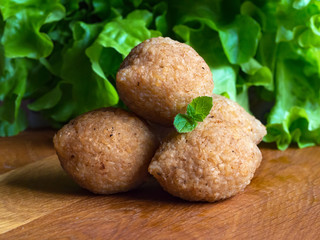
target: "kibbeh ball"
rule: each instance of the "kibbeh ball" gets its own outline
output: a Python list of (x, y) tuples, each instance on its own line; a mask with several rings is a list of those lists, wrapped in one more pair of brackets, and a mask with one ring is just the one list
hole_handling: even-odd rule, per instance
[(195, 98), (201, 96), (211, 96), (214, 87), (212, 75), (210, 69), (202, 57), (191, 47), (183, 43), (178, 42), (168, 38), (159, 37), (149, 39), (136, 46), (125, 59), (121, 65), (116, 77), (116, 86), (121, 99), (133, 112), (147, 120), (163, 125), (169, 126), (173, 124), (174, 117), (179, 113), (184, 113), (189, 103)]
[(54, 145), (62, 167), (80, 186), (92, 192), (100, 194), (109, 194), (127, 191), (136, 187), (142, 183), (148, 175), (147, 168), (158, 146), (158, 141), (147, 125), (135, 115), (120, 109), (110, 108), (105, 108), (86, 113), (72, 120), (61, 129), (57, 133), (54, 137)]
[(196, 129), (191, 132), (183, 134), (177, 134), (168, 141), (163, 143), (157, 151), (149, 167), (149, 171), (166, 191), (173, 195), (189, 201), (205, 201), (212, 202), (230, 197), (242, 191), (250, 182), (256, 170), (260, 164), (262, 157), (260, 150), (248, 135), (240, 128), (232, 123), (220, 120), (213, 120), (206, 122), (200, 123)]
[(266, 135), (266, 128), (260, 121), (250, 114), (236, 102), (233, 101), (225, 97), (215, 94), (212, 95), (213, 101), (213, 106), (208, 117), (203, 121), (209, 121), (218, 119), (232, 123), (239, 127), (249, 135), (253, 141), (257, 144), (261, 142), (263, 137)]

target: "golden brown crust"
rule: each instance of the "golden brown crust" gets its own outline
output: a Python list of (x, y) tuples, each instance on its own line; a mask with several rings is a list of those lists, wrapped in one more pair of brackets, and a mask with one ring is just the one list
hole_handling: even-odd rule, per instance
[(147, 175), (147, 167), (159, 143), (146, 124), (133, 114), (124, 111), (120, 109), (110, 108), (104, 108), (84, 114), (71, 121), (60, 130), (54, 137), (54, 145), (62, 166), (69, 175), (81, 186), (95, 193), (108, 194), (119, 192), (127, 191), (141, 184)]
[(184, 134), (177, 134), (170, 140), (162, 144), (156, 153), (149, 167), (149, 171), (159, 182), (165, 190), (174, 195), (186, 200), (193, 201), (207, 201), (211, 202), (230, 197), (241, 191), (248, 185), (261, 161), (262, 157), (261, 152), (253, 141), (240, 128), (229, 122), (218, 120), (212, 120), (205, 123), (201, 123), (194, 131)]
[(126, 58), (122, 64), (117, 74), (116, 82), (118, 91), (121, 98), (128, 107), (134, 112), (145, 119), (164, 125), (172, 125), (174, 117), (179, 113), (185, 112), (187, 105), (195, 98), (199, 96), (211, 96), (213, 87), (212, 73), (203, 58), (199, 56), (197, 52), (188, 45), (166, 38), (159, 37), (147, 40), (135, 47)]
[(266, 134), (266, 129), (264, 125), (258, 120), (253, 116), (251, 115), (243, 108), (237, 103), (225, 97), (213, 93), (213, 106), (208, 117), (204, 121), (206, 122), (219, 119), (225, 121), (229, 122), (242, 129), (256, 144), (260, 143), (262, 139)]

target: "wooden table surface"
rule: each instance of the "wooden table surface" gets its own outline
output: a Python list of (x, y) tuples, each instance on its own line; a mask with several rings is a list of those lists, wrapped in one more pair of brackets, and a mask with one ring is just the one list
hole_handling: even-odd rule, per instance
[(266, 144), (262, 144), (263, 161), (251, 183), (244, 192), (224, 201), (213, 203), (190, 203), (171, 196), (162, 190), (160, 186), (150, 178), (150, 181), (135, 191), (107, 196), (95, 195), (78, 187), (62, 170), (52, 147), (53, 130), (43, 130), (41, 131), (27, 131), (15, 137), (7, 138), (0, 138), (0, 239), (313, 239), (320, 239), (320, 147), (301, 149), (291, 148), (282, 152)]

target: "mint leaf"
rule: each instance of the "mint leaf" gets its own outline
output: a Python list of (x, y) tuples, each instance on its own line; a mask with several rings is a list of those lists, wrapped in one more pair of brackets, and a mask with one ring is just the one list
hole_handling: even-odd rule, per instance
[(203, 97), (198, 97), (196, 98), (188, 105), (187, 110), (187, 114), (196, 121), (198, 122), (202, 122), (210, 112), (210, 111), (212, 107), (212, 97), (202, 96)]
[(197, 125), (197, 123), (194, 119), (189, 116), (185, 114), (179, 114), (175, 117), (174, 121), (174, 125), (178, 132), (180, 133), (184, 133), (189, 132), (193, 130), (194, 130)]
[(174, 125), (176, 129), (179, 133), (184, 133), (189, 132), (195, 129), (197, 125), (197, 122), (202, 122), (207, 116), (210, 112), (211, 109), (213, 105), (212, 102), (212, 97), (202, 96), (203, 97), (198, 97), (194, 99), (193, 100), (187, 107), (187, 114), (179, 114), (175, 117), (174, 121)]

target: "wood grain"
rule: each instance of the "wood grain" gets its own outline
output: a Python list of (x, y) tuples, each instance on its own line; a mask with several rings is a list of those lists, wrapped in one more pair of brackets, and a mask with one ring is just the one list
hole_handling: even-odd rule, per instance
[(160, 186), (152, 179), (135, 191), (107, 196), (95, 195), (79, 188), (63, 172), (55, 155), (45, 159), (1, 175), (0, 180), (0, 233), (0, 239), (180, 239), (319, 239), (320, 233), (320, 147), (316, 147), (304, 149), (289, 149), (283, 152), (271, 148), (265, 144), (262, 148), (263, 161), (252, 182), (241, 194), (227, 200), (215, 203), (190, 203), (171, 196), (162, 190)]
[(57, 209), (63, 208), (83, 197), (83, 190), (70, 180), (63, 171), (60, 166), (56, 156), (54, 155), (47, 158), (42, 161), (31, 164), (17, 170), (0, 175), (0, 233), (6, 232), (6, 231), (24, 224), (47, 214)]
[(30, 130), (22, 132), (19, 135), (10, 137), (0, 138), (0, 174), (14, 169), (24, 165), (44, 158), (54, 154), (55, 152), (53, 148), (52, 138), (54, 134), (54, 130), (50, 129)]

